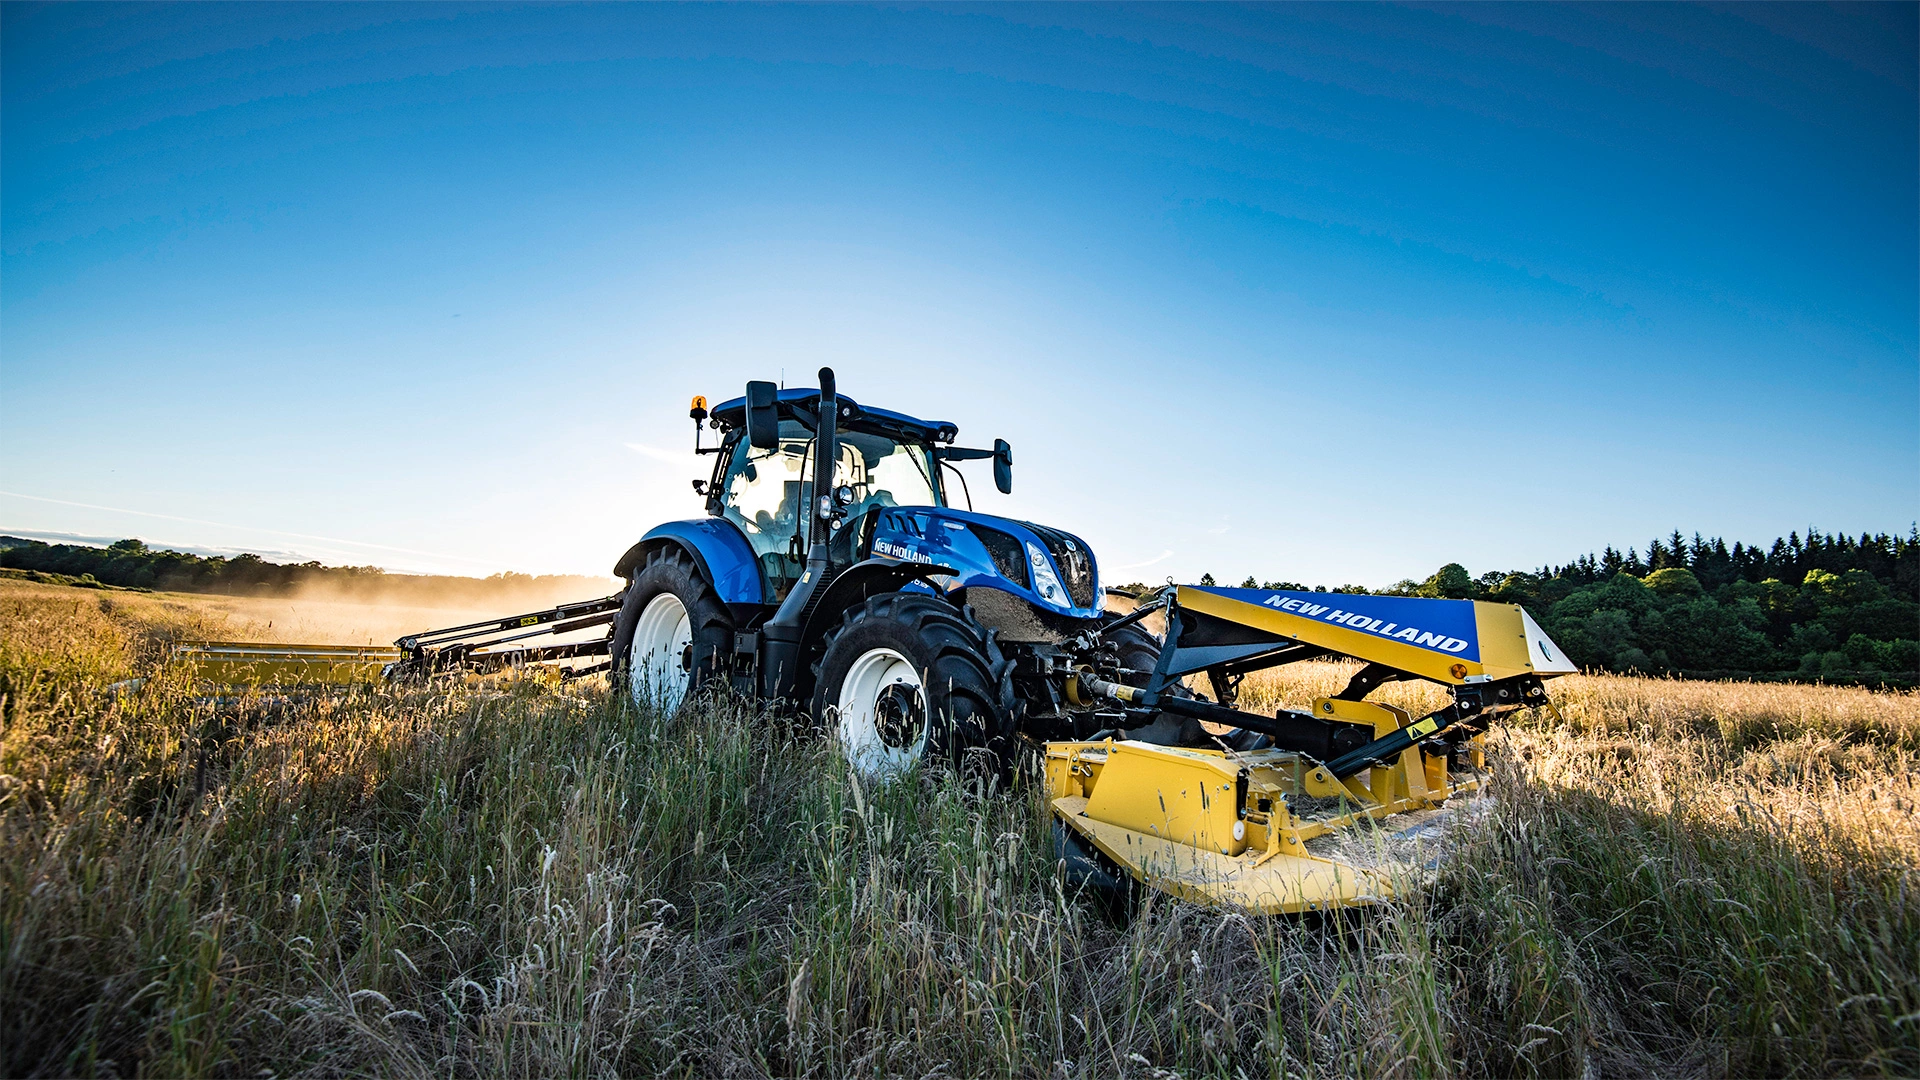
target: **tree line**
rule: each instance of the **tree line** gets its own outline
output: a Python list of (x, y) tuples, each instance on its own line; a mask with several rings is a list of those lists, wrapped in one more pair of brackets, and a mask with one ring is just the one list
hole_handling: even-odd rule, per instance
[(48, 543), (0, 535), (0, 567), (69, 579), (135, 589), (274, 597), (316, 593), (337, 599), (458, 607), (524, 603), (545, 606), (554, 594), (566, 599), (589, 599), (606, 593), (613, 586), (609, 579), (503, 573), (483, 578), (394, 574), (373, 566), (327, 566), (315, 561), (293, 564), (273, 563), (249, 552), (232, 557), (204, 556), (152, 547), (137, 539), (123, 539), (105, 547)]
[[(1818, 681), (1905, 687), (1920, 685), (1920, 529), (1906, 534), (1829, 534), (1810, 528), (1761, 546), (1675, 533), (1622, 553), (1611, 546), (1563, 565), (1528, 571), (1491, 571), (1475, 576), (1457, 562), (1446, 565), (1423, 581), (1404, 580), (1383, 591), (1349, 585), (1320, 591), (1484, 600), (1522, 604), (1577, 664), (1592, 670), (1705, 678)], [(1240, 587), (1306, 589), (1294, 582), (1258, 582), (1249, 576)]]
[[(1477, 576), (1453, 562), (1422, 581), (1404, 580), (1382, 591), (1351, 585), (1311, 590), (1521, 603), (1574, 661), (1589, 669), (1698, 678), (1788, 679), (1912, 687), (1920, 684), (1920, 532), (1850, 536), (1809, 529), (1758, 547), (1675, 533), (1622, 553), (1613, 548), (1532, 571), (1490, 571)], [(103, 548), (0, 537), (0, 567), (131, 588), (284, 597), (319, 588), (338, 598), (453, 606), (555, 602), (549, 596), (588, 599), (610, 587), (606, 579), (506, 573), (482, 578), (398, 575), (373, 567), (329, 567), (316, 562), (279, 565), (249, 553), (225, 559), (154, 548), (132, 538)], [(1309, 590), (1297, 581), (1257, 581), (1250, 575), (1240, 587)]]

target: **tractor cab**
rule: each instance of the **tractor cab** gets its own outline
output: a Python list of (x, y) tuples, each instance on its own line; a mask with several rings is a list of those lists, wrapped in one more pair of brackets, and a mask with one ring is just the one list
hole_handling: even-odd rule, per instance
[[(723, 403), (711, 411), (712, 426), (723, 435), (718, 446), (699, 450), (718, 455), (711, 479), (703, 485), (710, 515), (728, 521), (745, 537), (774, 602), (784, 599), (804, 570), (808, 549), (808, 508), (814, 506), (817, 390), (797, 389), (778, 392), (773, 403), (776, 434), (770, 446), (758, 446), (748, 437), (745, 397)], [(941, 449), (955, 437), (958, 428), (949, 423), (932, 423), (889, 411), (863, 408), (842, 396), (834, 445), (831, 548), (846, 547), (842, 559), (849, 560), (871, 527), (874, 512), (889, 506), (947, 506), (940, 473)]]

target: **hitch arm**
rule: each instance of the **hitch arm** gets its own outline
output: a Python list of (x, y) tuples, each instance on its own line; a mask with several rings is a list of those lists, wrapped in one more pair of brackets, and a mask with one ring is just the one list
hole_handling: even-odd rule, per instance
[(1161, 711), (1195, 719), (1242, 728), (1268, 736), (1277, 747), (1305, 754), (1323, 761), (1334, 756), (1339, 750), (1361, 743), (1369, 732), (1361, 725), (1323, 720), (1309, 714), (1285, 711), (1273, 717), (1257, 715), (1216, 704), (1113, 682), (1082, 673), (1078, 677), (1082, 685), (1094, 695), (1116, 700), (1136, 708)]
[(1376, 765), (1390, 764), (1401, 753), (1422, 741), (1481, 714), (1481, 707), (1476, 702), (1466, 709), (1457, 703), (1437, 711), (1406, 727), (1398, 729), (1328, 763), (1326, 768), (1337, 778), (1344, 779)]
[[(1537, 677), (1529, 675), (1479, 691), (1460, 693), (1455, 702), (1409, 725), (1335, 756), (1335, 751), (1352, 745), (1353, 738), (1341, 739), (1348, 729), (1360, 729), (1360, 725), (1326, 721), (1308, 714), (1284, 712), (1272, 718), (1251, 714), (1216, 704), (1120, 684), (1083, 673), (1076, 677), (1091, 693), (1136, 707), (1245, 728), (1274, 738), (1275, 745), (1327, 761), (1327, 770), (1341, 780), (1379, 764), (1386, 764), (1411, 747), (1444, 732), (1481, 728), (1492, 716), (1524, 706), (1545, 704), (1546, 699)], [(1496, 699), (1490, 705), (1482, 694)]]
[(1328, 763), (1327, 770), (1342, 779), (1376, 765), (1388, 764), (1402, 752), (1441, 733), (1481, 732), (1492, 718), (1523, 707), (1545, 705), (1548, 701), (1539, 677), (1529, 674), (1495, 683), (1456, 688), (1454, 702), (1405, 727), (1383, 736)]

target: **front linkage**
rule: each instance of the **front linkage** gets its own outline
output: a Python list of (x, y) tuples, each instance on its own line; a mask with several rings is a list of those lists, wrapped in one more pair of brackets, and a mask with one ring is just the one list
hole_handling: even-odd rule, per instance
[[(1243, 626), (1182, 609), (1179, 587), (1169, 587), (1111, 626), (1107, 633), (1164, 610), (1168, 629), (1165, 647), (1143, 688), (1079, 672), (1075, 697), (1090, 695), (1122, 703), (1136, 722), (1126, 725), (1128, 731), (1147, 731), (1162, 713), (1244, 730), (1266, 738), (1270, 746), (1309, 755), (1322, 761), (1333, 775), (1343, 778), (1392, 761), (1417, 744), (1430, 756), (1445, 756), (1472, 737), (1484, 733), (1491, 719), (1517, 708), (1544, 705), (1548, 701), (1540, 677), (1532, 672), (1451, 685), (1452, 703), (1378, 738), (1370, 726), (1334, 718), (1335, 707), (1319, 710), (1327, 715), (1280, 709), (1270, 718), (1191, 696), (1179, 682), (1183, 676), (1203, 671), (1230, 702), (1242, 677), (1251, 672), (1333, 654), (1329, 648), (1271, 635), (1260, 641)], [(1381, 684), (1422, 677), (1371, 661), (1331, 701), (1358, 702)]]

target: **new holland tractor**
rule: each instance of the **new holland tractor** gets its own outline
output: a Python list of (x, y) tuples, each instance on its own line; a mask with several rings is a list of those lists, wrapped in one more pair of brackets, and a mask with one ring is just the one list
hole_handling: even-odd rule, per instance
[[(840, 740), (852, 768), (871, 778), (900, 774), (928, 757), (1002, 770), (1020, 736), (1091, 733), (1100, 723), (1065, 698), (1055, 672), (1085, 670), (1115, 679), (1150, 669), (1159, 649), (1153, 638), (1135, 625), (1102, 635), (1109, 622), (1094, 556), (1081, 539), (1061, 530), (954, 507), (954, 488), (971, 505), (957, 462), (991, 459), (997, 489), (1011, 491), (1011, 449), (1003, 439), (991, 450), (956, 447), (956, 425), (862, 405), (837, 392), (832, 370), (822, 369), (819, 388), (779, 390), (772, 383), (750, 382), (745, 395), (707, 410), (695, 400), (696, 449), (715, 458), (711, 476), (693, 485), (707, 500), (708, 517), (656, 526), (620, 558), (614, 572), (629, 581), (613, 626), (610, 661), (616, 682), (639, 700), (670, 709), (687, 693), (717, 682), (759, 699), (801, 703)], [(719, 433), (717, 446), (699, 446), (702, 424)]]
[[(863, 405), (838, 393), (832, 370), (821, 369), (818, 389), (782, 389), (763, 381), (711, 409), (694, 398), (695, 449), (714, 463), (693, 488), (706, 498), (706, 517), (657, 525), (623, 554), (613, 568), (626, 586), (606, 598), (404, 637), (394, 650), (203, 643), (183, 647), (204, 676), (229, 681), (342, 682), (377, 671), (394, 680), (549, 664), (568, 677), (604, 672), (641, 706), (669, 711), (711, 687), (805, 710), (838, 741), (862, 781), (887, 781), (925, 763), (1005, 779), (1024, 753), (1053, 808), (1056, 847), (1071, 877), (1115, 890), (1143, 884), (1178, 895), (1271, 913), (1363, 904), (1392, 892), (1389, 876), (1351, 859), (1339, 843), (1359, 826), (1414, 818), (1482, 785), (1486, 730), (1513, 709), (1549, 706), (1541, 680), (1576, 670), (1520, 606), (1477, 601), (1170, 585), (1141, 598), (1128, 614), (1109, 613), (1095, 555), (1079, 537), (1058, 528), (976, 512), (957, 462), (990, 460), (997, 490), (1011, 492), (1012, 450), (1002, 439), (991, 450), (956, 447), (956, 425)], [(1361, 660), (1342, 691), (1267, 716), (1234, 708), (1242, 678), (1259, 670), (1320, 658)], [(1367, 697), (1386, 682), (1418, 679), (1445, 687), (1449, 704), (1421, 717)], [(1145, 628), (1150, 616), (1165, 623), (1165, 642)]]

